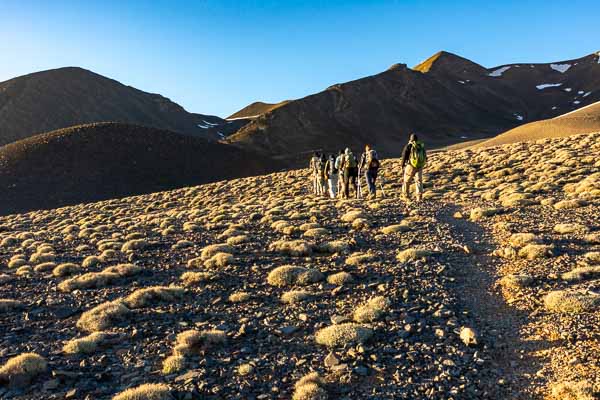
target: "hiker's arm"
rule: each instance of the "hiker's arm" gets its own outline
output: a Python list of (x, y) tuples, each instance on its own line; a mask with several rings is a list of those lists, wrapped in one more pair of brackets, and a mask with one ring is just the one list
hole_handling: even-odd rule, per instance
[(406, 144), (403, 150), (402, 161), (402, 168), (404, 168), (406, 164), (407, 160), (409, 156), (409, 144)]

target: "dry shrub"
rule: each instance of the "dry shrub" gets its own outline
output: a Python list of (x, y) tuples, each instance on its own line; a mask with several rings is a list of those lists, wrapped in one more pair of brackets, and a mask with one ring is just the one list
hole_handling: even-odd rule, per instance
[(0, 284), (2, 284), (10, 282), (14, 279), (11, 275), (6, 274), (2, 273), (0, 273)]
[(586, 232), (590, 229), (584, 225), (580, 224), (572, 223), (562, 223), (554, 226), (553, 230), (557, 233), (561, 234), (580, 233), (584, 233)]
[(588, 267), (579, 267), (561, 275), (561, 279), (565, 280), (565, 281), (573, 283), (578, 282), (585, 280), (594, 279), (600, 277), (600, 266), (592, 266)]
[(45, 263), (39, 264), (34, 267), (34, 271), (39, 272), (47, 272), (55, 269), (57, 264), (53, 262), (47, 262)]
[(292, 400), (328, 400), (328, 395), (325, 389), (325, 381), (320, 377), (318, 373), (314, 372), (306, 375), (295, 384), (295, 389)]
[(230, 302), (235, 303), (240, 303), (248, 301), (251, 297), (250, 293), (244, 292), (235, 292), (237, 293), (232, 293), (228, 298)]
[(29, 276), (33, 274), (33, 270), (31, 266), (28, 265), (24, 265), (24, 266), (18, 268), (16, 272), (14, 273), (18, 276)]
[(364, 253), (356, 252), (352, 254), (347, 258), (346, 257), (345, 263), (346, 265), (355, 266), (365, 264), (376, 259), (375, 255), (371, 253)]
[(509, 244), (514, 247), (520, 248), (525, 246), (529, 244), (537, 244), (541, 243), (541, 238), (540, 238), (534, 234), (530, 233), (516, 233), (511, 235), (509, 239)]
[(544, 301), (546, 308), (550, 311), (565, 313), (579, 313), (593, 311), (600, 303), (600, 295), (591, 292), (562, 290), (557, 290), (549, 293), (545, 296)]
[(585, 261), (591, 264), (600, 264), (600, 252), (596, 252), (588, 252), (584, 255)]
[(392, 303), (388, 299), (382, 296), (378, 296), (368, 300), (366, 304), (360, 306), (354, 311), (353, 316), (353, 321), (361, 323), (366, 323), (375, 321), (381, 318)]
[(60, 264), (54, 268), (52, 273), (56, 277), (62, 277), (74, 274), (74, 273), (78, 273), (81, 269), (82, 268), (78, 265), (73, 263), (62, 263), (64, 264)]
[(589, 234), (584, 237), (584, 241), (587, 243), (592, 244), (600, 244), (600, 232), (595, 232)]
[(207, 348), (225, 343), (227, 339), (225, 332), (214, 329), (205, 331), (191, 330), (184, 331), (178, 334), (176, 340), (174, 350), (175, 354), (186, 355), (192, 354), (202, 348)]
[(341, 218), (342, 221), (350, 223), (359, 218), (365, 219), (368, 217), (360, 210), (351, 210), (344, 214)]
[(184, 288), (177, 286), (151, 286), (153, 287), (142, 288), (136, 290), (126, 297), (123, 301), (125, 305), (132, 309), (145, 307), (157, 302), (174, 302), (182, 297), (185, 292)]
[(501, 209), (495, 208), (476, 208), (471, 210), (470, 215), (470, 219), (473, 221), (477, 221), (488, 217), (493, 216), (501, 212)]
[(178, 354), (173, 354), (165, 359), (163, 362), (162, 369), (163, 374), (167, 375), (182, 371), (186, 365), (186, 359), (184, 355)]
[(328, 230), (324, 228), (311, 228), (313, 229), (306, 230), (303, 235), (304, 236), (310, 238), (315, 238), (328, 235)]
[(370, 339), (373, 333), (372, 330), (359, 324), (353, 323), (343, 323), (345, 324), (332, 325), (319, 330), (315, 335), (315, 339), (317, 343), (329, 347), (341, 347), (363, 343)]
[(588, 381), (568, 381), (554, 384), (551, 390), (552, 398), (556, 400), (595, 400), (593, 385)]
[(553, 253), (554, 245), (534, 244), (529, 244), (522, 248), (518, 252), (518, 256), (528, 260), (532, 260), (542, 258), (552, 257)]
[(137, 250), (143, 250), (147, 248), (149, 244), (145, 239), (133, 239), (135, 240), (130, 240), (124, 243), (121, 248), (121, 251), (125, 253), (128, 252), (133, 252)]
[(399, 224), (397, 224), (388, 226), (381, 229), (382, 234), (389, 234), (406, 232), (411, 230), (409, 224), (403, 223)]
[(296, 257), (306, 256), (310, 256), (312, 253), (312, 246), (307, 242), (303, 240), (281, 240), (274, 242), (269, 245), (269, 251), (285, 254)]
[(354, 282), (354, 278), (352, 274), (345, 272), (341, 271), (343, 272), (336, 273), (328, 276), (326, 281), (330, 284), (341, 286), (342, 285)]
[(500, 284), (506, 288), (515, 289), (521, 289), (530, 285), (533, 281), (533, 277), (529, 275), (523, 274), (511, 274), (505, 276), (500, 280)]
[(254, 365), (253, 365), (249, 363), (245, 363), (238, 366), (237, 371), (240, 376), (245, 376), (249, 375), (254, 372), (255, 368)]
[(58, 285), (58, 289), (63, 292), (70, 292), (77, 289), (82, 289), (97, 288), (107, 286), (116, 280), (120, 277), (117, 273), (91, 272), (65, 280)]
[(517, 249), (516, 249), (512, 247), (504, 247), (506, 248), (502, 248), (492, 251), (492, 255), (508, 259), (516, 259), (518, 255)]
[(108, 336), (103, 332), (94, 332), (87, 336), (77, 339), (73, 339), (67, 342), (63, 347), (63, 351), (68, 354), (91, 354), (96, 351), (98, 346)]
[(349, 249), (349, 245), (346, 241), (340, 240), (333, 240), (335, 241), (330, 241), (322, 243), (316, 246), (316, 251), (322, 253), (328, 253), (332, 254), (337, 253), (341, 253), (346, 251)]
[(22, 309), (26, 306), (21, 302), (16, 300), (10, 299), (4, 299), (0, 298), (0, 312), (4, 313), (9, 311)]
[(353, 221), (351, 225), (353, 229), (358, 230), (365, 229), (369, 227), (370, 225), (367, 219), (362, 218), (358, 218), (354, 220)]
[(101, 263), (102, 262), (100, 258), (100, 257), (92, 255), (85, 258), (82, 263), (82, 267), (86, 268), (90, 268), (95, 266)]
[(433, 251), (425, 249), (421, 249), (411, 248), (412, 249), (407, 249), (399, 252), (396, 257), (397, 260), (404, 263), (405, 262), (412, 261), (420, 259), (427, 259), (435, 253)]
[(268, 274), (267, 281), (270, 285), (281, 287), (296, 285), (305, 285), (323, 280), (323, 275), (319, 270), (296, 266), (286, 265), (275, 268)]
[(118, 276), (126, 277), (135, 275), (141, 272), (142, 268), (133, 264), (120, 264), (106, 268), (101, 272), (106, 273), (114, 273), (120, 275)]
[(25, 259), (21, 258), (17, 258), (10, 260), (8, 264), (8, 267), (12, 269), (18, 268), (27, 264), (27, 262)]
[(232, 246), (238, 245), (243, 243), (247, 243), (250, 240), (248, 235), (238, 235), (230, 237), (226, 240), (226, 244)]
[(587, 202), (583, 200), (577, 199), (571, 199), (567, 200), (563, 200), (558, 202), (553, 205), (554, 208), (558, 210), (567, 209), (573, 209), (582, 207), (588, 204), (587, 203)]
[(213, 279), (214, 275), (210, 273), (206, 272), (185, 272), (180, 276), (180, 280), (181, 280), (184, 286), (192, 286), (196, 285), (200, 283), (209, 281)]
[(234, 249), (228, 244), (220, 243), (222, 244), (214, 244), (207, 246), (202, 249), (201, 256), (201, 260), (207, 260), (219, 253), (233, 253)]
[(91, 332), (95, 332), (104, 330), (123, 320), (130, 310), (119, 300), (114, 301), (105, 302), (83, 313), (80, 317), (77, 323), (78, 328), (84, 331)]
[(172, 400), (169, 387), (164, 384), (144, 384), (142, 385), (128, 389), (114, 396), (111, 400)]
[(300, 290), (292, 290), (282, 294), (281, 299), (282, 302), (288, 304), (293, 304), (308, 300), (314, 297), (314, 294), (308, 291)]
[(210, 257), (210, 258), (204, 261), (204, 266), (207, 268), (212, 268), (223, 267), (232, 264), (234, 260), (233, 254), (222, 252), (218, 252)]
[(0, 382), (7, 382), (9, 385), (17, 387), (27, 386), (36, 376), (46, 371), (47, 367), (47, 362), (45, 358), (35, 353), (24, 353), (9, 359), (0, 369)]
[(466, 346), (470, 346), (477, 345), (478, 343), (478, 336), (476, 331), (472, 328), (462, 326), (464, 327), (461, 327), (459, 332), (459, 336), (461, 340)]
[(55, 254), (49, 253), (35, 253), (30, 257), (29, 261), (34, 265), (36, 265), (42, 263), (54, 261), (56, 257)]

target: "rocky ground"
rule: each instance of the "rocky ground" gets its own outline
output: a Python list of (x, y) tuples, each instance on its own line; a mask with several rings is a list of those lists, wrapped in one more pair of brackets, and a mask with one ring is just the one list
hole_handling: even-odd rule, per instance
[(399, 201), (399, 161), (384, 161), (384, 196), (364, 201), (337, 201), (307, 195), (306, 170), (216, 183), (167, 192), (0, 218), (0, 380), (0, 398), (33, 399), (193, 399), (418, 399), (491, 399), (522, 398), (593, 399), (600, 385), (600, 286), (600, 134), (483, 149), (441, 152), (431, 155), (426, 176), (426, 199), (418, 204)]

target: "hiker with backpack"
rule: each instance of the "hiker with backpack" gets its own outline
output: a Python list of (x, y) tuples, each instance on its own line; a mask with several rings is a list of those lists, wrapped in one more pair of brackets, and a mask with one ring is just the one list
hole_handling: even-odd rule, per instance
[(417, 202), (418, 201), (422, 200), (423, 191), (422, 172), (427, 160), (425, 148), (424, 144), (420, 141), (418, 139), (416, 134), (411, 134), (408, 142), (403, 151), (402, 160), (402, 168), (404, 172), (404, 179), (402, 189), (402, 195), (405, 200), (409, 200), (409, 188), (414, 178), (415, 180), (415, 185)]
[(342, 166), (344, 158), (344, 151), (340, 150), (335, 160), (335, 168), (336, 168), (338, 172), (337, 183), (337, 196), (342, 198), (343, 194), (343, 185), (344, 181), (343, 174), (343, 170)]
[(358, 198), (357, 177), (358, 179), (358, 163), (356, 158), (349, 148), (346, 148), (344, 154), (342, 165), (343, 170), (344, 190), (344, 198), (348, 199), (350, 190), (349, 189), (350, 185), (354, 186), (354, 190), (357, 198)]
[(362, 154), (361, 159), (359, 166), (359, 170), (364, 173), (365, 179), (367, 183), (369, 192), (369, 196), (376, 197), (376, 181), (380, 165), (376, 151), (368, 144), (365, 147), (365, 152)]
[(336, 167), (336, 160), (334, 154), (330, 154), (325, 164), (325, 177), (328, 183), (329, 195), (331, 199), (334, 199), (336, 196), (338, 176), (338, 171)]
[(327, 196), (327, 181), (326, 177), (325, 168), (327, 160), (326, 156), (323, 152), (320, 157), (318, 164), (318, 170), (319, 190), (319, 194), (323, 196)]
[(309, 172), (311, 176), (312, 184), (312, 194), (318, 195), (320, 191), (319, 188), (319, 180), (318, 176), (319, 170), (320, 156), (318, 152), (314, 152), (310, 160), (309, 167)]

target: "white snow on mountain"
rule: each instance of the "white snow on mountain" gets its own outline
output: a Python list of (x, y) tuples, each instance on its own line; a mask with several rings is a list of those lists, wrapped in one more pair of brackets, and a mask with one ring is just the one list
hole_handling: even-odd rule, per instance
[(512, 67), (509, 66), (506, 66), (499, 68), (489, 73), (488, 76), (494, 77), (498, 77), (503, 76), (501, 75)]
[(465, 84), (465, 82), (461, 80), (457, 81), (462, 84)]
[(561, 73), (565, 73), (571, 66), (571, 64), (551, 64), (550, 67), (554, 70)]
[(586, 92), (583, 96), (584, 97), (586, 97), (590, 95), (591, 94), (591, 90), (590, 92)]
[(536, 87), (538, 90), (542, 90), (546, 88), (553, 87), (557, 87), (562, 85), (562, 83), (551, 84), (547, 83), (545, 84), (541, 84), (536, 86)]
[(577, 100), (572, 103), (576, 105), (580, 104), (580, 101)]
[(203, 120), (202, 121), (203, 123), (209, 126), (217, 126), (221, 124), (218, 123), (213, 123)]
[(514, 114), (515, 118), (520, 121), (523, 121), (524, 117), (518, 114)]
[(198, 124), (197, 126), (203, 129), (209, 129), (209, 126), (201, 124)]
[(569, 92), (573, 91), (572, 90), (572, 88), (565, 88), (564, 91)]

